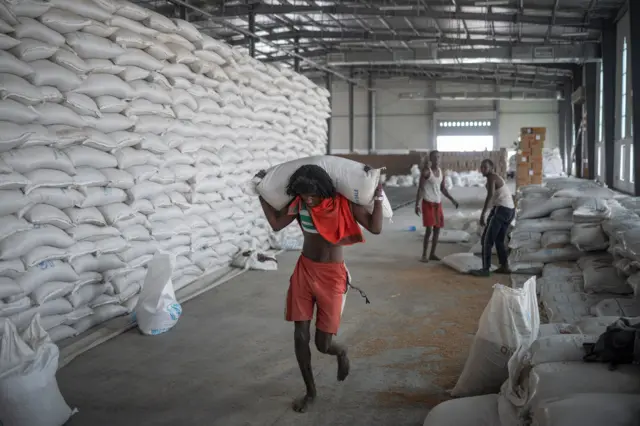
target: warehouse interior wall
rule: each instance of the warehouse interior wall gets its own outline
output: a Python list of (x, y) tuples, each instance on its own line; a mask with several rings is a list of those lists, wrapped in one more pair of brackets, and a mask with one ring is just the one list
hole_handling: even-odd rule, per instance
[[(405, 154), (411, 151), (422, 151), (436, 148), (436, 119), (456, 120), (461, 119), (496, 119), (497, 123), (494, 133), (494, 149), (505, 148), (510, 149), (520, 133), (520, 127), (547, 127), (548, 147), (558, 147), (558, 104), (556, 100), (530, 101), (452, 100), (403, 100), (398, 97), (402, 93), (492, 92), (501, 89), (493, 85), (477, 85), (419, 80), (405, 78), (375, 79), (373, 85), (375, 92), (375, 143), (374, 152), (382, 154)], [(331, 154), (345, 154), (350, 152), (349, 139), (349, 85), (342, 81), (334, 81), (332, 88), (332, 101)], [(354, 152), (359, 153), (369, 153), (367, 89), (356, 85), (354, 89)]]
[(498, 102), (499, 123), (498, 132), (498, 147), (512, 150), (514, 143), (520, 135), (520, 129), (523, 127), (546, 127), (547, 131), (547, 138), (545, 142), (545, 147), (554, 148), (559, 147), (558, 122), (558, 102), (555, 100), (531, 101), (512, 101), (504, 100)]

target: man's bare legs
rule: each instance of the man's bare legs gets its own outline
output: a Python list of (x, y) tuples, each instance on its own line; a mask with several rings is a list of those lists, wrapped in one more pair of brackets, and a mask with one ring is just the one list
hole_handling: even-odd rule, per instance
[[(432, 229), (431, 227), (426, 227), (425, 230), (425, 234), (423, 242), (423, 250), (421, 260), (421, 262), (427, 263), (429, 260), (429, 258), (427, 258), (427, 253), (429, 241), (431, 237)], [(435, 238), (435, 233), (434, 236)]]
[(293, 406), (294, 411), (299, 412), (305, 412), (310, 404), (312, 404), (316, 396), (316, 391), (311, 364), (310, 337), (310, 321), (295, 322), (294, 335), (295, 353), (306, 388), (306, 395), (294, 401)]
[(350, 364), (347, 354), (347, 349), (342, 345), (336, 343), (332, 341), (333, 336), (330, 334), (317, 329), (316, 330), (315, 343), (318, 351), (324, 354), (332, 355), (337, 357), (338, 368), (337, 377), (337, 381), (344, 381), (349, 374)]
[(435, 255), (436, 248), (438, 243), (440, 231), (440, 228), (434, 226), (433, 231), (433, 237), (430, 255), (429, 260), (435, 261), (439, 261), (440, 259), (439, 257)]
[[(306, 387), (306, 392), (305, 396), (295, 400), (293, 404), (294, 411), (301, 413), (307, 411), (308, 407), (314, 402), (316, 395), (316, 389), (311, 364), (310, 337), (310, 321), (295, 322), (294, 337), (296, 358)], [(345, 380), (349, 373), (350, 365), (346, 348), (333, 342), (331, 334), (316, 330), (315, 342), (318, 349), (321, 353), (336, 356), (338, 363), (338, 373), (337, 377), (339, 381)]]

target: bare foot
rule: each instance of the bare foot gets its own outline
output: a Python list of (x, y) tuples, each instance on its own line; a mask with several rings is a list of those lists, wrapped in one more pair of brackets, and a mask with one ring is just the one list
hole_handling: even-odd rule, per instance
[(441, 259), (437, 256), (435, 254), (431, 254), (433, 255), (430, 255), (429, 260), (436, 261), (440, 261)]
[(295, 412), (302, 413), (306, 412), (308, 408), (312, 405), (315, 399), (315, 395), (307, 394), (305, 396), (297, 399), (293, 402), (292, 407)]
[(344, 381), (349, 374), (350, 370), (350, 362), (346, 351), (341, 355), (337, 356), (338, 366), (337, 381)]
[(428, 263), (429, 261), (429, 260), (426, 255), (425, 255), (421, 257), (420, 262), (424, 263)]

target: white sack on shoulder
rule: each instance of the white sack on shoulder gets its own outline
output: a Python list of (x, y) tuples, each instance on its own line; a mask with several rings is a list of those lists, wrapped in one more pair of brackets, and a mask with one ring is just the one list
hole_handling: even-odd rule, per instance
[(380, 177), (380, 170), (372, 169), (365, 171), (365, 165), (351, 160), (330, 156), (317, 156), (299, 159), (278, 165), (268, 170), (266, 176), (257, 184), (257, 190), (271, 206), (277, 209), (281, 209), (289, 203), (292, 198), (286, 194), (286, 187), (292, 174), (303, 165), (316, 165), (321, 167), (329, 174), (340, 193), (354, 203), (364, 205), (372, 205), (374, 193), (378, 185)]

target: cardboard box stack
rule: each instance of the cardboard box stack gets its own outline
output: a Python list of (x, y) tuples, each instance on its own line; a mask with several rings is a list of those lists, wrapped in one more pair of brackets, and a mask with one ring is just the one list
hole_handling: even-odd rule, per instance
[(546, 128), (540, 127), (527, 127), (521, 129), (520, 142), (520, 147), (517, 154), (517, 163), (516, 186), (518, 187), (533, 184), (542, 184), (543, 168), (543, 149), (546, 136)]

